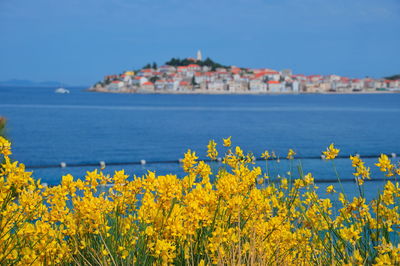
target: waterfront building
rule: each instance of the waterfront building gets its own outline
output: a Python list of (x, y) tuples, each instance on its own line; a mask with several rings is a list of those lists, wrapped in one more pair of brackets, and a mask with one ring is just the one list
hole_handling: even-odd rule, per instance
[(253, 79), (249, 81), (249, 90), (253, 92), (258, 92), (262, 93), (263, 92), (267, 92), (268, 88), (268, 87), (267, 83), (266, 83), (261, 80), (257, 79)]
[(219, 79), (212, 82), (207, 83), (207, 90), (212, 91), (225, 91), (227, 88), (226, 84), (221, 80)]
[(270, 80), (269, 82), (268, 80), (268, 91), (270, 92), (279, 93), (277, 92), (282, 92), (284, 89), (284, 84), (278, 81), (274, 80)]
[(300, 83), (298, 81), (294, 80), (294, 82), (293, 80), (291, 84), (292, 88), (292, 91), (296, 93), (300, 92)]
[(153, 83), (149, 81), (146, 82), (141, 85), (141, 89), (142, 88), (147, 91), (154, 91), (155, 88)]
[(364, 82), (360, 79), (352, 79), (351, 82), (351, 89), (354, 91), (360, 91), (362, 90), (364, 86)]
[(178, 90), (181, 91), (188, 91), (192, 90), (192, 86), (191, 86), (190, 82), (186, 81), (180, 81), (179, 84)]
[(149, 80), (145, 77), (141, 76), (137, 76), (133, 79), (132, 80), (132, 85), (140, 86)]

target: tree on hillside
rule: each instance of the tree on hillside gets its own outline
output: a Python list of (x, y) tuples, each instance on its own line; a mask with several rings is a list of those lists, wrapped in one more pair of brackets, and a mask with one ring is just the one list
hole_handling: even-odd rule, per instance
[(155, 83), (158, 79), (159, 81), (159, 77), (155, 76), (152, 76), (149, 80), (151, 81), (149, 82)]
[(198, 85), (196, 81), (195, 80), (195, 76), (193, 76), (191, 82), (192, 87), (193, 86)]
[[(211, 59), (208, 57), (203, 61), (196, 61), (195, 63), (198, 65), (202, 66), (206, 66), (210, 67), (213, 71), (217, 68), (228, 68), (228, 67), (221, 64), (215, 62)], [(164, 64), (176, 67), (181, 66), (186, 66), (194, 63), (192, 60), (186, 59), (173, 58)]]
[(155, 62), (153, 62), (152, 67), (153, 69), (157, 69), (158, 67), (157, 68), (157, 63)]
[(149, 63), (145, 65), (142, 69), (147, 69), (152, 68), (151, 64)]

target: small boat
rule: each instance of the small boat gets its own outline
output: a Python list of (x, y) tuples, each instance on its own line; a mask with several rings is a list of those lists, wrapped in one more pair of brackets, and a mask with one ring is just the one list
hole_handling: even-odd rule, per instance
[(55, 93), (67, 94), (71, 92), (69, 90), (62, 87), (61, 87), (57, 89), (56, 88)]

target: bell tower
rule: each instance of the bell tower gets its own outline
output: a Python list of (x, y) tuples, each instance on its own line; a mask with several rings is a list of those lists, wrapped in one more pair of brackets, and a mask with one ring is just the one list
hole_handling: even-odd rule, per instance
[(202, 54), (201, 50), (198, 50), (197, 53), (197, 59), (198, 61), (202, 61)]

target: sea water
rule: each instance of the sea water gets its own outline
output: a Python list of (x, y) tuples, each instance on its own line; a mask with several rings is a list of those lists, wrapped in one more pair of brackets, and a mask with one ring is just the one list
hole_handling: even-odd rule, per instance
[[(96, 163), (102, 161), (106, 163), (153, 161), (173, 161), (182, 158), (187, 149), (194, 150), (200, 158), (205, 158), (208, 140), (215, 139), (222, 154), (222, 138), (232, 136), (233, 145), (237, 145), (259, 157), (264, 150), (272, 151), (284, 158), (289, 148), (295, 149), (297, 157), (319, 156), (331, 142), (341, 149), (340, 154), (378, 155), (396, 153), (400, 156), (400, 94), (357, 94), (241, 95), (167, 95), (145, 94), (116, 94), (88, 92), (81, 88), (70, 88), (71, 94), (55, 94), (53, 88), (22, 88), (0, 87), (0, 115), (8, 118), (6, 134), (13, 144), (13, 157), (28, 166), (59, 165), (62, 161), (67, 164), (67, 168), (53, 168), (33, 169), (33, 176), (51, 184), (58, 184), (63, 174), (70, 173), (81, 179), (87, 170), (92, 170), (97, 167), (68, 167), (68, 164)], [(333, 163), (315, 159), (305, 159), (293, 161), (292, 174), (298, 176), (296, 164), (302, 163), (303, 172), (312, 172), (316, 180), (336, 179)], [(149, 169), (161, 174), (172, 173), (184, 174), (177, 163), (158, 164), (107, 166), (104, 172), (111, 173), (115, 170), (124, 168), (130, 174), (142, 175)], [(353, 179), (351, 164), (348, 159), (337, 159), (334, 164), (343, 179)], [(291, 165), (283, 160), (279, 164), (270, 162), (276, 174), (287, 175)], [(370, 182), (365, 186), (367, 193), (373, 194), (382, 187), (383, 182)], [(375, 170), (376, 159), (366, 159), (367, 164), (373, 169), (374, 177), (383, 179), (383, 175)], [(354, 183), (345, 183), (346, 190), (355, 191)], [(212, 165), (215, 171), (221, 166), (217, 163)], [(265, 168), (265, 162), (256, 163)]]

